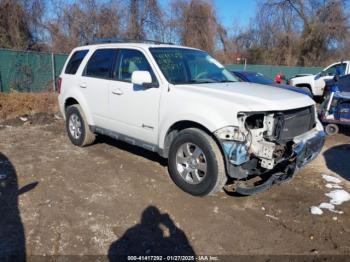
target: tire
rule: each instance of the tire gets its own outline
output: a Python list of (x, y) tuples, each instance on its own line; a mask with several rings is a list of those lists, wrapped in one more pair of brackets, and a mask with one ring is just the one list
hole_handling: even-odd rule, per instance
[(178, 133), (178, 134), (174, 139), (169, 149), (168, 166), (170, 176), (176, 185), (184, 191), (195, 196), (203, 196), (213, 194), (221, 190), (226, 183), (227, 179), (223, 157), (219, 147), (212, 137), (200, 129), (192, 128), (188, 128)]
[(329, 124), (325, 127), (325, 131), (328, 136), (332, 136), (337, 134), (339, 132), (339, 128), (338, 125), (334, 124)]
[[(95, 140), (95, 135), (90, 129), (85, 116), (81, 107), (77, 104), (69, 106), (66, 110), (66, 130), (69, 138), (72, 143), (77, 146), (83, 147), (92, 144)], [(75, 124), (75, 129), (74, 126), (74, 122)], [(73, 131), (76, 130), (75, 132)]]

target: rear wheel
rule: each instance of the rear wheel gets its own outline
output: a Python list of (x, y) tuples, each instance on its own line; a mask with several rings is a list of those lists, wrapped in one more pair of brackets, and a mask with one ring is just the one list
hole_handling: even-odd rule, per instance
[(202, 196), (221, 191), (227, 180), (227, 179), (223, 157), (219, 148), (213, 138), (203, 131), (195, 128), (190, 128), (182, 131), (174, 138), (169, 151), (168, 166), (170, 175), (175, 184), (180, 187), (184, 191), (196, 196)]
[(325, 132), (330, 136), (335, 135), (339, 132), (339, 127), (335, 124), (328, 124), (325, 128)]
[(95, 139), (95, 135), (90, 129), (87, 122), (84, 114), (80, 106), (80, 105), (77, 104), (69, 106), (66, 110), (66, 129), (70, 140), (74, 145), (81, 146), (81, 147), (89, 145), (93, 143)]

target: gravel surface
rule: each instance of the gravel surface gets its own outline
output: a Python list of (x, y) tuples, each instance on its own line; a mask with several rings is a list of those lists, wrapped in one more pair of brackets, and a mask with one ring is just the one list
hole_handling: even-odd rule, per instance
[(338, 214), (324, 208), (322, 215), (313, 215), (310, 208), (330, 201), (326, 194), (332, 190), (322, 175), (339, 177), (341, 189), (350, 193), (350, 140), (348, 136), (341, 134), (328, 138), (322, 154), (291, 181), (254, 196), (246, 197), (229, 196), (223, 192), (213, 196), (201, 198), (192, 197), (178, 189), (169, 178), (165, 160), (155, 154), (100, 136), (94, 145), (84, 148), (75, 147), (69, 141), (65, 133), (63, 121), (54, 115), (41, 117), (42, 121), (36, 121), (35, 117), (25, 121), (8, 121), (0, 126), (0, 249), (10, 252), (14, 250), (31, 255), (67, 255), (152, 254), (212, 255), (251, 254), (277, 255), (294, 254), (350, 254), (350, 201), (335, 206)]

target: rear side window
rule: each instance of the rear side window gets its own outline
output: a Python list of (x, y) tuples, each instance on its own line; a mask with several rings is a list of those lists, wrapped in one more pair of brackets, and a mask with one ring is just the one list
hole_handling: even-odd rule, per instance
[(116, 53), (116, 49), (98, 49), (100, 50), (96, 50), (89, 60), (85, 69), (85, 76), (88, 76), (100, 78), (111, 78), (111, 75), (113, 63)]
[(74, 53), (69, 61), (65, 70), (65, 74), (75, 74), (77, 71), (82, 61), (88, 52), (88, 50), (79, 50), (81, 51), (77, 51)]

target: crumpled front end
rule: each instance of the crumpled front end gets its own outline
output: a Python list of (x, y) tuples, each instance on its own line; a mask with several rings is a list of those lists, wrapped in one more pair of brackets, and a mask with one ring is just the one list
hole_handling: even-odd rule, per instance
[(323, 147), (325, 135), (321, 124), (317, 118), (314, 106), (278, 112), (254, 113), (239, 113), (238, 117), (239, 125), (227, 127), (217, 130), (214, 134), (220, 142), (225, 159), (227, 172), (230, 177), (234, 179), (233, 190), (242, 194), (249, 195), (266, 189), (272, 185), (281, 183), (290, 179), (304, 166), (317, 157)]

